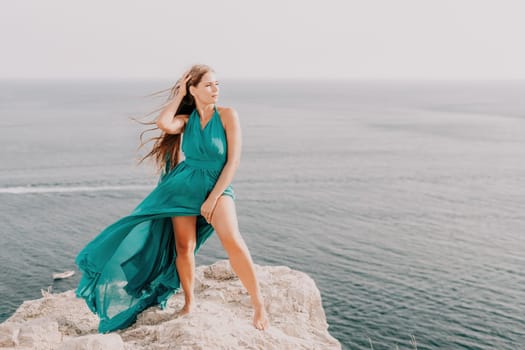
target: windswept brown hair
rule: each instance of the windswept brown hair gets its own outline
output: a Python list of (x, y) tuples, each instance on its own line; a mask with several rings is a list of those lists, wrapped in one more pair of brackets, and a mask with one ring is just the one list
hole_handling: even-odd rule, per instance
[[(156, 126), (143, 131), (140, 135), (140, 142), (139, 149), (149, 142), (154, 141), (152, 148), (147, 154), (138, 161), (138, 165), (146, 159), (151, 157), (155, 160), (157, 167), (157, 171), (166, 173), (173, 169), (179, 162), (179, 152), (181, 144), (181, 134), (168, 134), (161, 130), (161, 135), (152, 137), (144, 142), (143, 139), (144, 133), (161, 129)], [(210, 66), (202, 64), (197, 64), (192, 66), (189, 73), (192, 76), (186, 84), (186, 93), (181, 102), (174, 115), (189, 114), (195, 109), (196, 105), (194, 98), (189, 91), (189, 87), (198, 85), (206, 73), (215, 71)], [(183, 78), (181, 77), (172, 87), (152, 93), (147, 96), (155, 96), (169, 91), (168, 97), (163, 105), (157, 109), (142, 117), (145, 117), (163, 110), (176, 95), (178, 91), (178, 87)], [(132, 119), (144, 125), (156, 125), (157, 116), (155, 119), (145, 122), (132, 117)]]

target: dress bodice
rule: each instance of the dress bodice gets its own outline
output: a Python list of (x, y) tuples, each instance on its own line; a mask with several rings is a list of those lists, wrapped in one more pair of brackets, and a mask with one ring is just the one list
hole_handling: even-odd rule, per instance
[(185, 162), (189, 165), (200, 163), (200, 164), (209, 166), (214, 169), (223, 167), (227, 158), (227, 147), (226, 134), (219, 114), (216, 106), (214, 106), (214, 112), (211, 118), (202, 129), (197, 109), (195, 108), (190, 115), (183, 134), (182, 147), (182, 151), (185, 157)]

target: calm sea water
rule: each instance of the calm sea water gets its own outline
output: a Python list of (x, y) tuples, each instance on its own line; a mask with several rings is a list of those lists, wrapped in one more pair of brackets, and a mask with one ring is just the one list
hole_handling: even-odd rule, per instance
[[(525, 349), (525, 82), (243, 81), (223, 81), (219, 105), (234, 106), (240, 114), (244, 139), (242, 163), (234, 181), (241, 231), (257, 264), (286, 265), (310, 274), (320, 288), (331, 334), (348, 349), (411, 349), (415, 340), (418, 349)], [(170, 81), (4, 81), (0, 83), (0, 301), (0, 321), (10, 316), (23, 300), (40, 298), (40, 289), (52, 286), (56, 292), (74, 288), (80, 276), (53, 283), (51, 273), (74, 268), (75, 254), (103, 228), (131, 211), (158, 181), (151, 163), (136, 167), (138, 136), (143, 127), (128, 118), (145, 114), (164, 102), (144, 95), (169, 87)], [(216, 237), (212, 237), (198, 254), (197, 264), (208, 264), (227, 257)]]

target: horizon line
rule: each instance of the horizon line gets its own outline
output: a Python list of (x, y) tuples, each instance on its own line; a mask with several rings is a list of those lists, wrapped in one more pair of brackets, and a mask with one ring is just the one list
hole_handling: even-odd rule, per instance
[[(443, 78), (431, 77), (343, 77), (339, 78), (331, 77), (221, 77), (220, 80), (229, 81), (342, 81), (404, 81), (408, 82), (412, 81), (416, 82), (429, 81), (437, 82), (458, 81), (471, 81), (475, 82), (488, 81), (509, 81), (518, 82), (525, 81), (525, 77), (510, 78), (508, 77), (447, 77)], [(165, 80), (170, 81), (175, 80), (170, 78), (154, 77), (135, 77), (131, 76), (115, 77), (98, 77), (79, 76), (75, 77), (0, 77), (0, 81), (127, 81), (132, 80), (141, 81), (160, 81)]]

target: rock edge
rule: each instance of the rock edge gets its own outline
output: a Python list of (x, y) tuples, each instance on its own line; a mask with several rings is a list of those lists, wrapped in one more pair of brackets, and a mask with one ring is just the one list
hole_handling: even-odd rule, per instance
[(24, 302), (10, 318), (0, 325), (0, 349), (71, 350), (90, 349), (134, 350), (197, 349), (324, 349), (341, 349), (341, 344), (329, 334), (324, 310), (322, 306), (320, 293), (314, 282), (308, 275), (285, 266), (255, 266), (271, 325), (267, 331), (256, 330), (252, 324), (253, 312), (248, 294), (231, 268), (228, 260), (221, 260), (209, 266), (196, 267), (195, 286), (196, 307), (193, 313), (176, 318), (175, 312), (184, 305), (184, 297), (182, 292), (170, 297), (165, 310), (155, 307), (148, 308), (140, 314), (135, 324), (126, 329), (106, 334), (97, 334), (98, 318), (90, 312), (83, 299), (76, 298), (73, 290), (56, 294), (43, 292), (43, 298)]

